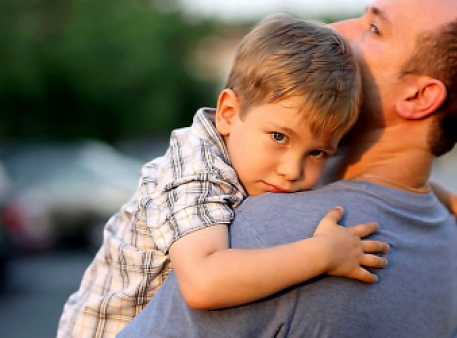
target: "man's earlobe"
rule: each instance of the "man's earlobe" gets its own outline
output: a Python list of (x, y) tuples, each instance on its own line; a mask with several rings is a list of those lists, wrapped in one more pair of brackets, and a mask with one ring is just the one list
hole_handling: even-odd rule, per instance
[(238, 118), (239, 112), (239, 101), (236, 94), (233, 90), (229, 89), (224, 89), (220, 94), (218, 100), (216, 111), (216, 128), (219, 133), (224, 136), (229, 136), (231, 128), (234, 118)]
[(410, 88), (411, 92), (408, 96), (397, 104), (397, 111), (403, 118), (410, 119), (422, 119), (431, 115), (438, 110), (445, 100), (447, 95), (447, 91), (445, 85), (440, 81), (436, 79), (428, 77), (424, 77), (415, 86)]

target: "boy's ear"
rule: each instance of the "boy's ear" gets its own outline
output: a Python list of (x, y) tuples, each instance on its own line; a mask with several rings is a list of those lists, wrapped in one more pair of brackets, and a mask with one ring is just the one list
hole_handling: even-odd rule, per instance
[(443, 103), (447, 95), (447, 91), (445, 86), (441, 81), (434, 78), (423, 76), (419, 80), (414, 82), (408, 89), (406, 96), (403, 100), (397, 103), (397, 111), (403, 118), (415, 120), (426, 118), (435, 112)]
[(221, 135), (226, 136), (230, 134), (231, 127), (235, 117), (236, 119), (239, 115), (239, 101), (236, 94), (233, 90), (229, 89), (224, 89), (220, 94), (218, 99), (216, 111), (216, 129)]

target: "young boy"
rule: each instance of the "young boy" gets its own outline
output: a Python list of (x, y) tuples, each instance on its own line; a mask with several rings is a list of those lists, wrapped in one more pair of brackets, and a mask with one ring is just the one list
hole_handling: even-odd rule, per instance
[(383, 268), (387, 260), (373, 254), (388, 252), (388, 244), (361, 239), (377, 230), (377, 224), (371, 223), (345, 228), (336, 224), (342, 216), (342, 209), (335, 208), (319, 223), (314, 237), (286, 245), (260, 250), (229, 249), (228, 228), (233, 216), (233, 209), (247, 197), (266, 193), (287, 193), (310, 189), (318, 182), (329, 156), (335, 152), (339, 141), (357, 119), (360, 93), (360, 80), (357, 66), (345, 41), (333, 29), (278, 14), (263, 20), (241, 41), (226, 87), (220, 94), (216, 109), (202, 109), (198, 111), (191, 127), (173, 131), (167, 153), (145, 165), (142, 171), (138, 191), (106, 225), (103, 245), (84, 275), (79, 291), (72, 295), (66, 303), (59, 325), (58, 337), (112, 337), (143, 309), (160, 287), (173, 265), (183, 295), (189, 305), (196, 308), (209, 309), (238, 305), (270, 295), (292, 285), (325, 273), (374, 283), (378, 278), (365, 268)]

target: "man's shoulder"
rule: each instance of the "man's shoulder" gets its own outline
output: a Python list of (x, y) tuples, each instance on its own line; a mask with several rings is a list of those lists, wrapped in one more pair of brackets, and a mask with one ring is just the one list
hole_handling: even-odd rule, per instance
[(324, 186), (318, 189), (293, 193), (266, 193), (259, 196), (247, 198), (243, 204), (236, 211), (243, 214), (248, 214), (261, 212), (266, 213), (276, 213), (280, 210), (290, 213), (297, 211), (314, 210), (315, 212), (323, 206), (333, 205), (342, 199), (348, 192), (346, 188), (340, 183), (335, 183)]
[(341, 205), (344, 198), (344, 188), (333, 184), (323, 188), (310, 191), (288, 194), (277, 194), (269, 193), (254, 197), (250, 197), (245, 200), (241, 206), (235, 209), (235, 218), (231, 226), (231, 236), (234, 243), (245, 242), (249, 239), (258, 243), (262, 241), (268, 246), (281, 244), (296, 240), (299, 238), (311, 237), (320, 221), (333, 207)]

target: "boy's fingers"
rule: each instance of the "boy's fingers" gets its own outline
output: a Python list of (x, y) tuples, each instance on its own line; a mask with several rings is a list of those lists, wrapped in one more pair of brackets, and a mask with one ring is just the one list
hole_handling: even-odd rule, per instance
[(348, 228), (349, 230), (361, 238), (363, 238), (369, 235), (374, 233), (379, 230), (379, 224), (376, 222), (367, 222), (369, 223), (360, 224), (355, 226), (349, 227)]
[(366, 253), (388, 253), (390, 248), (388, 243), (386, 242), (367, 240), (362, 241), (363, 251)]
[(378, 276), (374, 274), (369, 272), (368, 270), (361, 268), (359, 269), (358, 269), (356, 274), (352, 277), (355, 279), (359, 280), (363, 282), (372, 284), (377, 282), (378, 280)]
[(365, 254), (361, 262), (361, 265), (366, 267), (373, 268), (384, 268), (386, 267), (388, 262), (386, 258), (377, 256), (372, 254)]
[(338, 206), (330, 210), (323, 218), (333, 222), (334, 223), (338, 223), (341, 219), (344, 213), (344, 209), (343, 208)]

